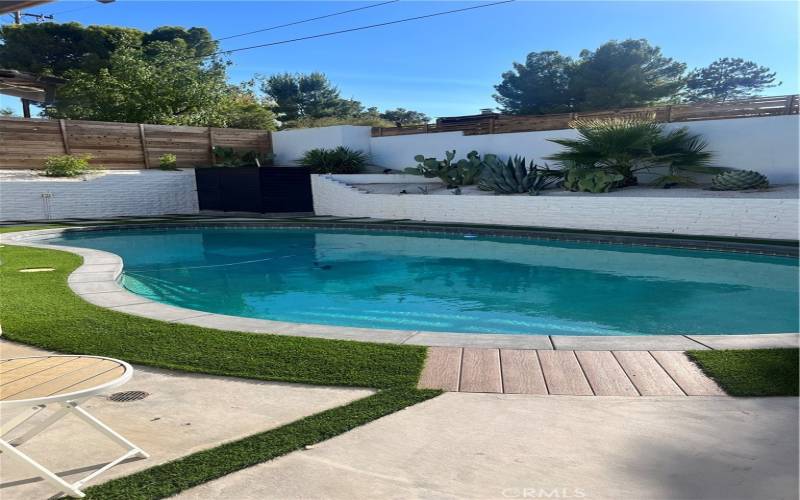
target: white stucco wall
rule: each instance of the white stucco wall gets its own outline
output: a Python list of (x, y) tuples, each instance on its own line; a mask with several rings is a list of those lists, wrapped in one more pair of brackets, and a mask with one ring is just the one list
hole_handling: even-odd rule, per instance
[(198, 202), (193, 168), (176, 171), (146, 170), (129, 170), (109, 171), (77, 179), (65, 179), (47, 178), (20, 172), (6, 171), (0, 175), (0, 220), (37, 220), (67, 218), (98, 218), (118, 216), (145, 216), (171, 214), (189, 214), (198, 212)]
[[(797, 184), (800, 167), (800, 115), (787, 115), (769, 117), (699, 121), (667, 124), (666, 129), (686, 126), (694, 133), (701, 134), (715, 154), (714, 163), (721, 166), (758, 171), (766, 175), (773, 184)], [(456, 149), (459, 156), (465, 156), (470, 150), (501, 155), (521, 155), (540, 164), (546, 163), (545, 157), (558, 151), (560, 147), (546, 139), (576, 137), (575, 130), (568, 129), (547, 131), (465, 136), (460, 132), (435, 133), (371, 138), (370, 156), (373, 162), (387, 168), (402, 168), (416, 165), (412, 157), (418, 154), (443, 158), (445, 150)]]
[(272, 137), (276, 165), (287, 166), (296, 165), (296, 161), (308, 150), (318, 148), (334, 148), (342, 145), (369, 153), (370, 147), (370, 127), (354, 126), (337, 126), (289, 130), (273, 132)]
[[(337, 126), (311, 129), (303, 129), (277, 132), (273, 134), (274, 148), (278, 165), (290, 165), (306, 151), (316, 147), (330, 148), (343, 145), (369, 153), (372, 164), (385, 168), (401, 169), (415, 165), (414, 156), (418, 154), (442, 158), (445, 151), (455, 149), (460, 158), (472, 150), (500, 155), (521, 155), (540, 164), (546, 163), (545, 157), (559, 150), (559, 146), (547, 140), (554, 138), (573, 138), (577, 135), (572, 129), (560, 130), (464, 136), (461, 132), (437, 133), (382, 137), (371, 137), (370, 127), (356, 126)], [(767, 175), (773, 184), (797, 184), (800, 170), (800, 115), (770, 116), (769, 117), (697, 121), (667, 124), (667, 129), (686, 126), (694, 133), (701, 134), (715, 154), (715, 165), (759, 171)]]
[(327, 215), (446, 222), (510, 225), (539, 227), (677, 234), (682, 235), (705, 235), (797, 240), (798, 236), (798, 201), (796, 197), (762, 199), (741, 197), (721, 197), (615, 196), (611, 194), (596, 196), (484, 196), (368, 194), (327, 176), (313, 175), (314, 208), (317, 215)]

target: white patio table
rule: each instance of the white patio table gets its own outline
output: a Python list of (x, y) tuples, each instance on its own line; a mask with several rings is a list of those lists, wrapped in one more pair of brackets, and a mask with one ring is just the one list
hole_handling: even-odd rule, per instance
[[(80, 405), (92, 397), (127, 382), (133, 376), (133, 369), (129, 364), (119, 360), (101, 357), (76, 355), (50, 355), (5, 359), (0, 361), (0, 415), (12, 409), (26, 408), (0, 427), (0, 452), (19, 462), (67, 495), (75, 497), (86, 496), (80, 490), (85, 483), (123, 461), (134, 456), (148, 458), (148, 454), (120, 435), (83, 409)], [(70, 484), (24, 453), (18, 447), (69, 414), (73, 414), (127, 450), (123, 455), (83, 478)], [(42, 411), (49, 405), (58, 405), (60, 409), (33, 426), (26, 432), (10, 441), (5, 438), (9, 433)], [(64, 443), (58, 443), (53, 446), (62, 447)]]

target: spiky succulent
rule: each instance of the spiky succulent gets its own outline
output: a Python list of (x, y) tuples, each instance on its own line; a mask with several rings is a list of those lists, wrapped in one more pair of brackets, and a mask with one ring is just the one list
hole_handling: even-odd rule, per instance
[(749, 170), (738, 170), (721, 173), (712, 178), (710, 190), (729, 191), (755, 189), (763, 189), (769, 187), (769, 182), (766, 176), (758, 172)]
[(485, 166), (479, 182), (479, 188), (483, 190), (492, 191), (498, 194), (510, 194), (525, 193), (536, 195), (542, 190), (558, 181), (561, 177), (561, 172), (557, 170), (550, 170), (548, 166), (540, 167), (534, 164), (527, 166), (525, 158), (517, 156), (510, 158), (505, 162), (492, 155), (485, 155), (484, 160)]

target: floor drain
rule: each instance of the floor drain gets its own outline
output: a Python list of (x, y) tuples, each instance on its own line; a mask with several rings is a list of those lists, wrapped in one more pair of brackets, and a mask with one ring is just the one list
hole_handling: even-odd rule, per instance
[(56, 269), (52, 268), (25, 268), (27, 269), (22, 269), (18, 271), (24, 273), (47, 272), (53, 271)]
[(141, 400), (149, 396), (149, 393), (142, 391), (126, 391), (124, 392), (119, 392), (109, 395), (108, 399), (115, 402), (129, 402), (134, 401)]

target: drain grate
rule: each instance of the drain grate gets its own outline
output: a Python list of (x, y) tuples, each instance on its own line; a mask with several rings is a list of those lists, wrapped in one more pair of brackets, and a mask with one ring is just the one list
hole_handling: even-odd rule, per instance
[(119, 392), (112, 394), (108, 396), (108, 400), (116, 402), (128, 402), (141, 400), (149, 396), (149, 393), (142, 391), (126, 391), (124, 392)]

